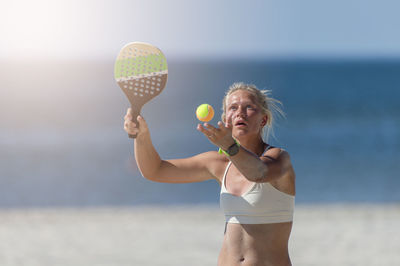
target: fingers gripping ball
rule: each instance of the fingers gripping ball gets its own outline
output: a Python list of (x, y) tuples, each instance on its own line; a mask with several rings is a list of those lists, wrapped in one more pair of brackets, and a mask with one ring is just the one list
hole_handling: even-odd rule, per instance
[(212, 106), (208, 104), (202, 104), (197, 108), (196, 113), (196, 115), (199, 120), (203, 122), (207, 122), (211, 120), (213, 118), (214, 114), (214, 110)]

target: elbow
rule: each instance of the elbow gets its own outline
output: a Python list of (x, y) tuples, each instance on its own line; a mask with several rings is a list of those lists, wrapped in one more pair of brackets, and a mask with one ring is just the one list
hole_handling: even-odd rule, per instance
[(154, 181), (154, 177), (152, 175), (141, 173), (144, 178), (150, 181)]
[(159, 182), (160, 179), (158, 178), (157, 171), (140, 171), (142, 176), (146, 179), (150, 181), (157, 182)]
[(160, 165), (151, 167), (142, 167), (138, 164), (141, 175), (146, 179), (150, 181), (157, 182), (159, 182), (160, 178), (160, 172), (161, 174), (160, 167), (161, 167)]

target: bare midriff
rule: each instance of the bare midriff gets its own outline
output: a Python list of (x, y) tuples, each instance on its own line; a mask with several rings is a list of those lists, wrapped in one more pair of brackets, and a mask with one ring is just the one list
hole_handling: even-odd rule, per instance
[(291, 263), (288, 252), (288, 242), (292, 226), (292, 222), (287, 222), (285, 223), (261, 224), (242, 224), (228, 223), (224, 237), (223, 243), (218, 260), (218, 266), (233, 266), (237, 265), (244, 266), (290, 266)]

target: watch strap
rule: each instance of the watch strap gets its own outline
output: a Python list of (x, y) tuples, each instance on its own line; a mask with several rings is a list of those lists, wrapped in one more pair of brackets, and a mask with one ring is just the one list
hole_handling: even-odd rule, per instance
[(232, 144), (226, 151), (222, 149), (223, 148), (219, 148), (218, 153), (220, 154), (224, 153), (225, 155), (229, 157), (230, 156), (232, 156), (227, 152), (228, 151), (234, 146), (236, 146), (234, 145), (238, 146), (239, 149), (240, 145), (235, 139), (235, 143)]

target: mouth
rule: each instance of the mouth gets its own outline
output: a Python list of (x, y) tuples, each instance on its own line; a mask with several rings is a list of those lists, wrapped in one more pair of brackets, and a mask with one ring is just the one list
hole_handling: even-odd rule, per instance
[(237, 127), (243, 127), (247, 126), (246, 122), (243, 121), (245, 120), (239, 120), (237, 121), (236, 121), (234, 125)]

